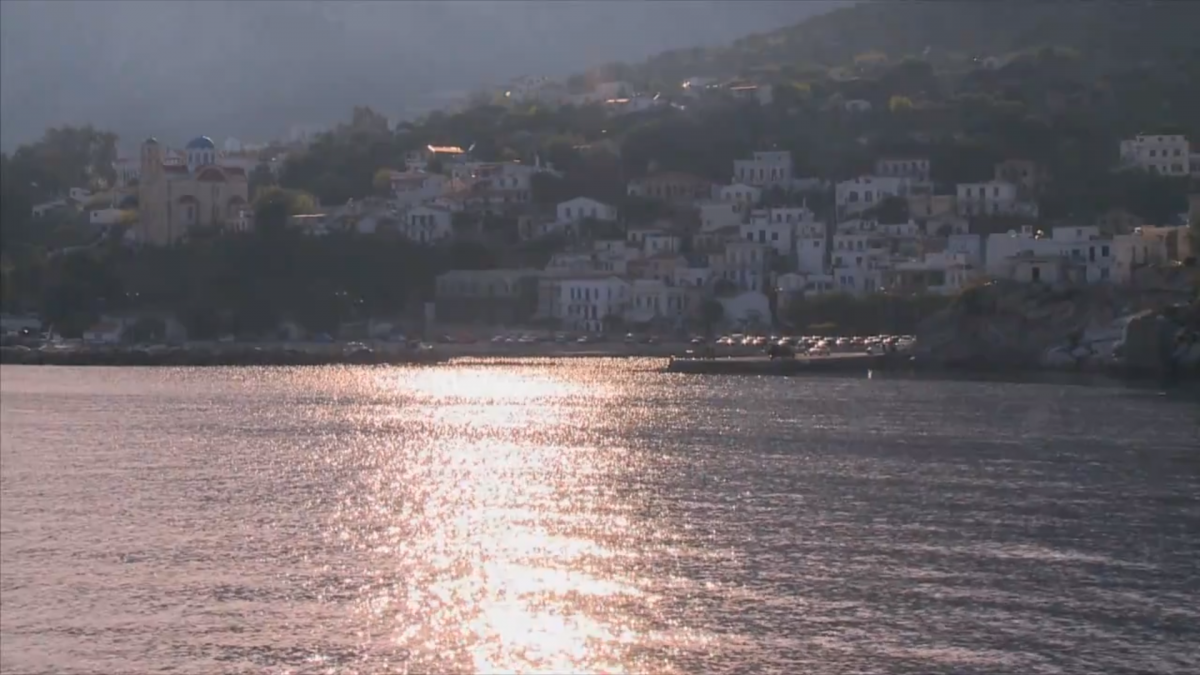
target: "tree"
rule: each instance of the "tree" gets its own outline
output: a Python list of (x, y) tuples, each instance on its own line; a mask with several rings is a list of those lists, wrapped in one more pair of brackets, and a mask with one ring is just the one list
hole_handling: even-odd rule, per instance
[(375, 194), (379, 196), (386, 197), (391, 194), (391, 176), (394, 170), (387, 168), (381, 168), (375, 172), (372, 182)]
[(122, 336), (125, 341), (136, 343), (147, 343), (160, 342), (166, 338), (166, 322), (160, 317), (146, 316), (140, 318), (126, 328)]
[(248, 177), (248, 192), (252, 197), (258, 194), (261, 189), (278, 185), (278, 181), (276, 176), (266, 164), (257, 164), (251, 171)]
[(255, 216), (255, 227), (265, 232), (279, 232), (286, 228), (289, 217), (296, 215), (309, 214), (315, 211), (315, 204), (312, 196), (297, 190), (289, 190), (277, 187), (268, 187), (261, 190), (255, 197), (253, 205)]
[(705, 329), (706, 335), (711, 335), (713, 328), (723, 322), (725, 317), (725, 310), (723, 304), (714, 298), (707, 298), (700, 304), (700, 320)]

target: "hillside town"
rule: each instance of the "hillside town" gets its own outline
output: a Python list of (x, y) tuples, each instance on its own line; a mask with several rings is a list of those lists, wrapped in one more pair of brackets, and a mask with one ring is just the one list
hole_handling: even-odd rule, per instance
[[(443, 326), (546, 327), (589, 334), (635, 329), (662, 334), (691, 334), (715, 325), (746, 330), (778, 326), (796, 302), (827, 295), (951, 296), (995, 278), (1033, 284), (1132, 284), (1143, 267), (1194, 264), (1198, 242), (1188, 224), (1200, 217), (1200, 194), (1191, 194), (1189, 210), (1166, 222), (1145, 222), (1129, 212), (1113, 211), (1094, 221), (1047, 226), (1039, 219), (1039, 201), (1054, 188), (1054, 178), (1036, 163), (1017, 156), (996, 164), (991, 180), (956, 183), (935, 182), (933, 160), (922, 156), (878, 156), (871, 171), (845, 180), (797, 173), (792, 152), (766, 147), (733, 161), (723, 182), (651, 165), (624, 185), (625, 202), (655, 206), (631, 211), (582, 194), (547, 205), (533, 199), (537, 181), (562, 179), (564, 173), (535, 155), (531, 161), (481, 161), (468, 139), (447, 138), (408, 153), (403, 167), (374, 167), (387, 180), (381, 192), (288, 217), (288, 226), (315, 238), (350, 229), (366, 237), (389, 231), (429, 248), (480, 239), (482, 224), (492, 217), (515, 223), (517, 244), (550, 246), (544, 266), (448, 270), (436, 279), (432, 313)], [(230, 138), (220, 149), (210, 137), (198, 136), (177, 149), (153, 137), (142, 142), (136, 157), (120, 158), (113, 164), (117, 180), (88, 215), (98, 228), (126, 222), (125, 241), (134, 246), (178, 244), (198, 227), (243, 232), (255, 229), (251, 173), (278, 175), (287, 162), (287, 149), (267, 158), (262, 149)], [(522, 78), (490, 94), (499, 100), (548, 105), (599, 105), (610, 118), (650, 113), (664, 107), (682, 110), (716, 96), (766, 107), (774, 100), (771, 85), (693, 77), (683, 82), (672, 96), (639, 93), (626, 82), (601, 82), (585, 94), (567, 94), (563, 86), (545, 78)], [(1140, 135), (1121, 142), (1112, 171), (1139, 171), (1183, 180), (1200, 178), (1200, 151), (1183, 135)], [(62, 199), (33, 206), (35, 218), (73, 202), (97, 204), (96, 196), (80, 188)], [(868, 101), (846, 100), (842, 112), (851, 116), (871, 107)], [(289, 144), (302, 153), (306, 138)]]

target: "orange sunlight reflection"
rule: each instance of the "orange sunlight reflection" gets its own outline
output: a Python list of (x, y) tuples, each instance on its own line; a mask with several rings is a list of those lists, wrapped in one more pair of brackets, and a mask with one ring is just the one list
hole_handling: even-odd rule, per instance
[[(372, 637), (408, 654), (411, 672), (468, 670), (483, 673), (626, 672), (628, 646), (648, 640), (628, 608), (653, 602), (639, 591), (637, 580), (614, 575), (613, 553), (597, 542), (602, 536), (634, 526), (596, 482), (605, 482), (606, 462), (626, 461), (628, 457), (570, 439), (574, 416), (604, 413), (571, 406), (585, 386), (596, 397), (595, 384), (554, 377), (554, 373), (487, 368), (377, 372), (379, 390), (396, 399), (392, 412), (377, 407), (397, 430), (394, 446), (374, 448), (373, 475), (365, 477), (369, 495), (353, 495), (341, 529), (387, 533), (387, 546), (372, 540), (371, 577), (384, 580), (359, 605)], [(383, 517), (387, 522), (362, 523)]]

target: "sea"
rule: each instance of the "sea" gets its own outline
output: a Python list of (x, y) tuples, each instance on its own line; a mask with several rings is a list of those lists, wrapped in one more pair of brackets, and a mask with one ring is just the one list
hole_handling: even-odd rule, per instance
[(466, 363), (427, 367), (226, 368), (221, 369), (0, 367), (0, 670), (6, 675), (500, 673), (652, 673), (1193, 675), (1200, 672), (1200, 406), (1197, 401), (1128, 387), (839, 377), (807, 378), (670, 375), (655, 361), (572, 359), (507, 364)]

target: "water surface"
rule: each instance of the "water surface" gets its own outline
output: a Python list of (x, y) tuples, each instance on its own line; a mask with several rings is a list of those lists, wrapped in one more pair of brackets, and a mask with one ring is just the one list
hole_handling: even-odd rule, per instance
[(0, 377), (0, 666), (4, 673), (175, 673), (586, 672), (725, 673), (1200, 673), (1200, 408), (1189, 402), (1121, 389), (959, 382), (670, 376), (636, 362), (571, 360), (529, 367), (234, 369), (90, 369), (3, 367)]

